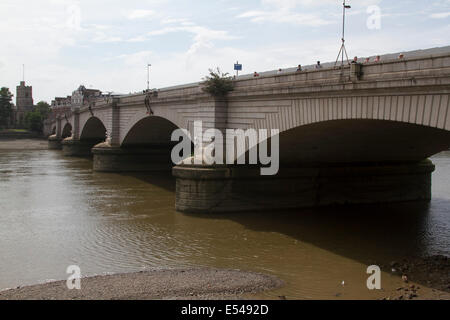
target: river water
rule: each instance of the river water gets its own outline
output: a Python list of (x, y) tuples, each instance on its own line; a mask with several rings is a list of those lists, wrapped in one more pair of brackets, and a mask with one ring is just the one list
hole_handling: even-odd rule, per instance
[[(441, 254), (450, 256), (450, 152), (441, 153), (432, 159), (438, 168), (433, 176), (433, 199), (431, 203), (417, 203), (300, 210), (287, 212), (247, 213), (216, 215), (186, 215), (174, 211), (175, 181), (169, 176), (92, 173), (92, 161), (87, 159), (66, 158), (58, 151), (0, 151), (0, 290), (20, 286), (67, 278), (66, 270), (69, 265), (79, 265), (84, 276), (156, 269), (207, 266), (254, 271), (276, 275), (287, 283), (282, 289), (262, 294), (260, 298), (276, 298), (282, 294), (290, 299), (379, 298), (383, 292), (369, 291), (366, 286), (366, 267), (375, 262), (388, 263), (403, 257)], [(382, 287), (387, 290), (394, 288), (402, 281), (398, 276), (382, 272)]]

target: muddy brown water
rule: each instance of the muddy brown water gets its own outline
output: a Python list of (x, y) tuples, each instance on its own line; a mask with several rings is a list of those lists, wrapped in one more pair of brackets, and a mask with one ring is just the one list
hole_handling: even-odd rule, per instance
[(401, 284), (400, 276), (382, 272), (382, 291), (369, 291), (366, 286), (366, 268), (373, 263), (383, 263), (409, 256), (450, 255), (450, 152), (445, 152), (431, 158), (438, 168), (433, 176), (433, 199), (431, 203), (415, 203), (298, 210), (287, 212), (273, 212), (235, 213), (219, 215), (186, 215), (174, 211), (175, 182), (171, 176), (134, 174), (108, 174), (92, 172), (92, 161), (87, 159), (66, 158), (58, 151), (36, 150), (32, 151), (0, 150), (0, 290), (67, 278), (66, 270), (69, 265), (79, 265), (83, 276), (157, 269), (205, 266), (246, 270), (275, 275), (285, 281), (286, 285), (281, 289), (261, 294), (260, 298), (276, 298), (283, 295), (290, 299), (375, 299), (381, 297)]

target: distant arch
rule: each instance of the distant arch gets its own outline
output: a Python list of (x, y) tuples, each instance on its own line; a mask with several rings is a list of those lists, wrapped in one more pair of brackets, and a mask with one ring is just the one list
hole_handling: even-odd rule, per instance
[(61, 137), (63, 138), (61, 139), (64, 139), (72, 136), (72, 127), (71, 123), (66, 123), (63, 129)]

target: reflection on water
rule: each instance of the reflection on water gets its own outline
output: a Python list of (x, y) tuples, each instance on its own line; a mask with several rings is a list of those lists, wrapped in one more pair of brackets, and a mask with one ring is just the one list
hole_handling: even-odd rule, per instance
[[(433, 199), (431, 203), (415, 203), (302, 210), (286, 212), (232, 214), (208, 216), (179, 214), (174, 209), (174, 181), (170, 176), (110, 174), (93, 173), (91, 160), (63, 158), (61, 153), (48, 151), (0, 152), (0, 289), (35, 283), (52, 279), (65, 279), (67, 266), (75, 264), (81, 267), (83, 275), (138, 271), (143, 269), (170, 268), (202, 265), (255, 271), (274, 274), (286, 281), (286, 288), (267, 294), (268, 298), (283, 294), (291, 298), (333, 298), (338, 294), (345, 298), (363, 298), (376, 297), (377, 293), (369, 292), (365, 286), (367, 266), (374, 262), (387, 262), (407, 256), (438, 254), (449, 255), (450, 241), (450, 152), (442, 153), (432, 159), (438, 168), (433, 177)], [(383, 287), (395, 287), (399, 278), (386, 274), (383, 278)], [(344, 279), (347, 286), (339, 286)]]

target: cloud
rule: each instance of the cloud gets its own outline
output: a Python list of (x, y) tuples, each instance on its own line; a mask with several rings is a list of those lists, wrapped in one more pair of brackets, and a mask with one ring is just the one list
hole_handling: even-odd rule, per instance
[(140, 9), (142, 10), (134, 10), (127, 15), (127, 18), (131, 20), (141, 19), (149, 17), (154, 15), (154, 11), (150, 10), (144, 10)]
[[(22, 76), (22, 63), (27, 65), (26, 81), (34, 86), (35, 100), (51, 100), (53, 96), (70, 94), (80, 83), (91, 84), (101, 89), (126, 93), (145, 88), (147, 75), (145, 65), (152, 62), (151, 76), (152, 86), (157, 87), (168, 86), (201, 80), (209, 68), (218, 66), (225, 71), (232, 73), (233, 64), (237, 59), (244, 64), (244, 72), (262, 71), (317, 61), (335, 60), (340, 44), (340, 24), (335, 28), (325, 25), (341, 21), (342, 0), (256, 0), (249, 4), (238, 0), (196, 1), (174, 5), (174, 0), (127, 0), (125, 11), (123, 0), (42, 0), (38, 1), (20, 0), (0, 0), (0, 12), (4, 13), (0, 22), (2, 33), (0, 85), (15, 88)], [(384, 1), (382, 7), (383, 21), (383, 28), (373, 32), (366, 32), (366, 5), (379, 4), (381, 0), (348, 0), (353, 8), (347, 13), (356, 17), (349, 20), (348, 54), (361, 56), (372, 53), (395, 52), (448, 44), (448, 24), (449, 0), (437, 0), (412, 7), (409, 0), (400, 0), (393, 3)], [(407, 18), (413, 12), (417, 12), (417, 19)], [(235, 10), (237, 6), (241, 7), (240, 11), (225, 11)]]
[(431, 18), (436, 19), (444, 19), (450, 17), (450, 12), (443, 12), (439, 13), (434, 13), (430, 15)]
[(123, 41), (121, 37), (116, 36), (112, 36), (108, 35), (103, 32), (97, 32), (96, 31), (95, 36), (92, 40), (93, 42), (98, 43), (110, 43), (119, 42)]
[(332, 21), (321, 18), (317, 15), (313, 14), (293, 13), (280, 10), (282, 11), (249, 11), (244, 13), (237, 16), (237, 18), (249, 18), (251, 22), (259, 23), (260, 22), (290, 23), (290, 24), (310, 26), (316, 27), (326, 25), (332, 24)]
[(147, 36), (158, 36), (165, 35), (169, 33), (184, 32), (190, 33), (194, 35), (192, 44), (186, 53), (189, 55), (196, 54), (194, 53), (203, 48), (209, 48), (213, 47), (213, 40), (231, 40), (238, 39), (238, 37), (230, 35), (227, 31), (219, 30), (215, 30), (207, 27), (196, 25), (188, 21), (178, 21), (182, 24), (178, 26), (165, 27), (161, 29), (148, 32)]
[[(299, 6), (306, 7), (316, 7), (323, 6), (336, 5), (337, 2), (340, 6), (343, 1), (329, 0), (262, 0), (262, 5), (269, 5), (281, 8), (291, 9)], [(349, 1), (347, 0), (347, 4), (352, 5), (368, 6), (369, 5), (379, 4), (382, 0), (367, 0)]]
[(184, 18), (167, 18), (161, 21), (162, 24), (175, 24), (179, 23), (180, 24), (184, 22), (188, 22), (188, 20)]
[(297, 25), (302, 25), (316, 27), (326, 25), (333, 23), (332, 21), (322, 18), (321, 12), (317, 13), (310, 10), (306, 13), (304, 9), (302, 12), (294, 11), (300, 5), (304, 6), (319, 5), (317, 4), (323, 5), (327, 2), (331, 3), (331, 0), (320, 1), (300, 0), (262, 0), (262, 5), (267, 10), (256, 10), (244, 12), (236, 17), (241, 19), (246, 18), (255, 23), (269, 22), (280, 23), (287, 23)]
[(144, 66), (151, 62), (151, 60), (153, 57), (153, 52), (148, 50), (144, 50), (146, 51), (141, 51), (130, 54), (125, 54), (117, 56), (116, 58), (124, 61), (125, 65), (139, 67)]
[(148, 40), (148, 38), (144, 36), (138, 36), (131, 38), (126, 41), (130, 42), (144, 42)]

